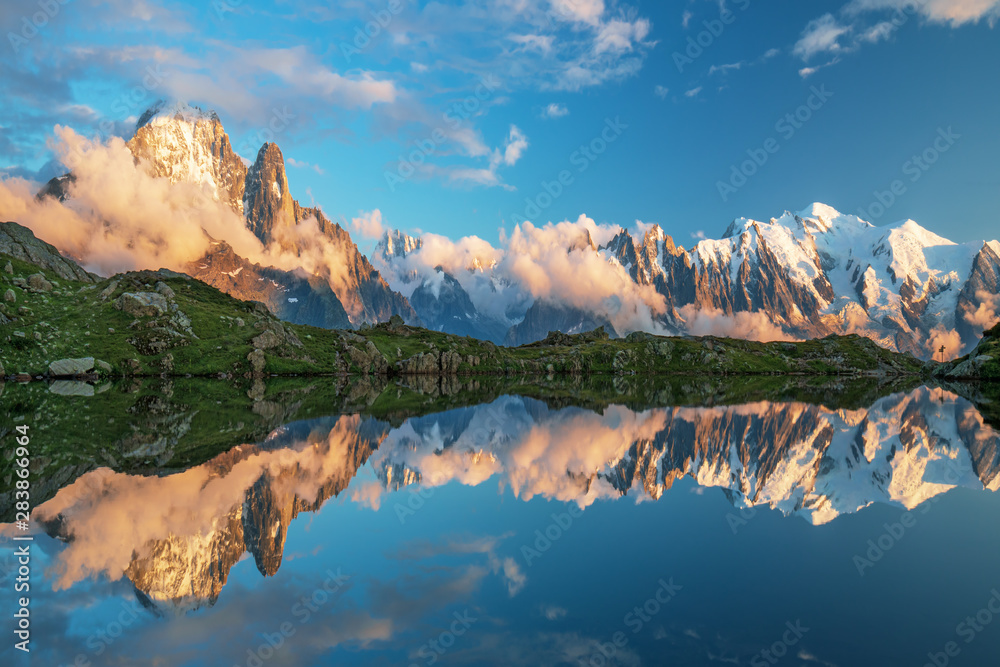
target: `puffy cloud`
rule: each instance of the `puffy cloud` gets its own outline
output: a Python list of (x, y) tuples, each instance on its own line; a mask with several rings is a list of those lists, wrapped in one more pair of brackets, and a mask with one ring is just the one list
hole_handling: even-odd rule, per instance
[(841, 51), (842, 47), (839, 40), (842, 36), (850, 31), (850, 27), (841, 25), (833, 15), (828, 13), (810, 22), (803, 31), (798, 41), (793, 48), (793, 55), (800, 57), (804, 60), (808, 60), (814, 56), (821, 53)]
[(708, 307), (698, 307), (689, 305), (681, 308), (679, 314), (686, 324), (685, 328), (689, 334), (697, 336), (707, 335), (761, 341), (794, 341), (798, 339), (788, 335), (764, 313), (742, 312), (727, 314), (720, 310)]
[(546, 118), (560, 118), (568, 115), (569, 111), (565, 105), (557, 103), (551, 103), (545, 107), (541, 115)]
[(961, 354), (963, 346), (959, 333), (955, 330), (949, 330), (941, 324), (932, 330), (926, 343), (925, 348), (932, 354), (934, 359), (944, 361), (953, 359)]
[(168, 180), (151, 176), (142, 164), (135, 164), (132, 154), (120, 138), (112, 138), (105, 144), (83, 138), (71, 129), (57, 126), (52, 147), (62, 162), (73, 166), (76, 182), (69, 186), (71, 200), (64, 204), (52, 198), (36, 199), (37, 184), (20, 179), (0, 180), (0, 208), (8, 218), (29, 227), (43, 240), (59, 243), (60, 249), (82, 262), (89, 270), (105, 275), (125, 270), (166, 267), (177, 270), (208, 251), (211, 237), (228, 240), (237, 251), (252, 256), (259, 256), (264, 249), (237, 215), (200, 186), (186, 183), (171, 184)]
[(881, 10), (905, 10), (917, 12), (930, 20), (958, 26), (970, 22), (977, 22), (985, 18), (992, 22), (1000, 15), (1000, 0), (852, 0), (845, 9), (848, 14), (855, 14), (866, 11)]
[(378, 208), (369, 212), (362, 213), (360, 217), (353, 218), (351, 224), (353, 230), (357, 233), (366, 238), (375, 239), (381, 238), (387, 229), (383, 224), (381, 211)]
[(593, 25), (597, 25), (605, 10), (605, 5), (604, 0), (552, 0), (552, 8), (555, 13), (563, 18)]
[(977, 309), (973, 312), (966, 312), (963, 316), (966, 322), (978, 329), (985, 330), (996, 324), (1000, 319), (1000, 295), (990, 293), (984, 290), (978, 290), (976, 293), (976, 299), (978, 303)]

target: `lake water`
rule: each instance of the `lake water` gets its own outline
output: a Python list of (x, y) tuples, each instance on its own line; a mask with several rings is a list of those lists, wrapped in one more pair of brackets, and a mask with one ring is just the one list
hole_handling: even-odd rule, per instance
[[(0, 653), (2, 665), (284, 666), (341, 665), (794, 665), (799, 666), (994, 665), (1000, 650), (1000, 441), (981, 389), (738, 381), (723, 387), (692, 380), (628, 383), (609, 379), (568, 387), (553, 382), (380, 385), (278, 379), (268, 386), (237, 387), (205, 381), (102, 387), (92, 396), (59, 396), (38, 383), (6, 386), (2, 398), (4, 451), (12, 447), (14, 425), (28, 424), (32, 432), (33, 508), (30, 531), (2, 524), (0, 600), (9, 630), (16, 605), (14, 536), (32, 535), (31, 654), (16, 652), (8, 629)], [(4, 488), (4, 521), (12, 521), (11, 494)], [(4, 486), (12, 486), (8, 459)]]

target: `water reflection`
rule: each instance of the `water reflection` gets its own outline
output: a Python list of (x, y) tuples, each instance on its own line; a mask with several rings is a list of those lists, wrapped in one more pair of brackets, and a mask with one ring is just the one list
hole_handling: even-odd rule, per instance
[[(523, 502), (538, 497), (586, 508), (601, 500), (659, 501), (683, 478), (691, 478), (698, 489), (719, 487), (736, 508), (766, 506), (818, 526), (876, 503), (911, 509), (955, 487), (994, 491), (1000, 488), (1000, 439), (971, 402), (944, 389), (923, 387), (882, 397), (866, 408), (831, 408), (804, 402), (756, 402), (726, 406), (634, 408), (614, 404), (595, 410), (576, 407), (553, 407), (538, 399), (505, 395), (484, 404), (404, 419), (397, 423), (356, 414), (295, 421), (276, 428), (257, 444), (244, 444), (180, 473), (143, 477), (99, 469), (84, 474), (34, 511), (38, 528), (66, 544), (53, 554), (48, 576), (61, 592), (94, 577), (130, 581), (143, 602), (161, 612), (188, 612), (217, 603), (233, 567), (249, 553), (261, 575), (274, 576), (281, 566), (289, 527), (301, 512), (316, 512), (329, 499), (340, 495), (355, 506), (376, 510), (388, 503), (402, 525), (436, 489), (447, 486), (496, 488)], [(463, 548), (487, 555), (481, 572), (495, 571), (511, 594), (524, 585), (523, 563), (497, 556), (488, 539)]]

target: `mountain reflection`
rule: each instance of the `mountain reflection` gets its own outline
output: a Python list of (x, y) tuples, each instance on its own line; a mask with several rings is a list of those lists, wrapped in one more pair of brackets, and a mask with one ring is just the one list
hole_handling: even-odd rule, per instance
[[(67, 588), (90, 576), (127, 577), (145, 601), (163, 610), (185, 611), (216, 603), (231, 568), (249, 552), (262, 576), (272, 576), (279, 570), (289, 525), (299, 513), (317, 511), (327, 499), (346, 493), (352, 502), (376, 508), (406, 486), (437, 487), (454, 482), (473, 487), (493, 480), (520, 500), (542, 497), (587, 506), (599, 500), (628, 496), (637, 500), (657, 500), (679, 479), (688, 475), (703, 487), (720, 487), (735, 507), (767, 506), (819, 525), (874, 503), (889, 503), (910, 509), (954, 487), (995, 490), (1000, 489), (1000, 456), (997, 433), (970, 402), (944, 389), (923, 388), (882, 397), (866, 409), (835, 409), (803, 402), (758, 402), (720, 407), (671, 407), (640, 410), (614, 404), (597, 411), (574, 407), (555, 408), (532, 398), (504, 396), (485, 404), (402, 420), (398, 425), (354, 414), (294, 422), (276, 429), (262, 443), (241, 445), (197, 467), (163, 477), (132, 476), (100, 468), (82, 476), (36, 510), (35, 517), (45, 531), (67, 543), (52, 561), (56, 589)], [(374, 474), (357, 475), (366, 463)]]

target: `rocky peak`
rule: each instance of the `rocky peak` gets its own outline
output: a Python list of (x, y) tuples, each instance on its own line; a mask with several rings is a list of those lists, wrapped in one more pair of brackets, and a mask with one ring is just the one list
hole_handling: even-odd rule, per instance
[(229, 138), (216, 114), (183, 104), (167, 104), (159, 102), (142, 114), (128, 146), (134, 156), (147, 162), (153, 175), (168, 178), (172, 183), (185, 182), (203, 185), (209, 189), (214, 199), (227, 204), (242, 216), (244, 185), (247, 170), (243, 159), (234, 152)]
[(421, 239), (412, 237), (399, 230), (392, 230), (383, 234), (382, 239), (376, 248), (376, 252), (384, 258), (388, 260), (395, 257), (402, 258), (415, 251), (421, 248), (423, 244)]
[(258, 152), (256, 160), (247, 172), (245, 189), (243, 197), (243, 207), (248, 228), (266, 244), (272, 240), (276, 227), (295, 225), (295, 204), (290, 194), (283, 156), (279, 147), (273, 143), (265, 143)]

